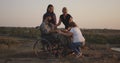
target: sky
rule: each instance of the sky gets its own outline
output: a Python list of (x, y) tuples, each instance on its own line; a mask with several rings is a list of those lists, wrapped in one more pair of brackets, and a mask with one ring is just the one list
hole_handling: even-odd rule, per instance
[[(0, 0), (0, 26), (13, 27), (35, 27), (40, 25), (42, 21), (42, 16), (43, 18), (44, 13), (46, 13), (47, 6), (50, 4), (53, 4), (54, 8), (54, 11), (56, 15), (57, 19), (58, 22), (59, 18), (59, 17), (62, 13), (62, 9), (63, 7), (67, 7), (68, 11), (69, 14), (72, 15), (73, 19), (73, 21), (77, 23), (77, 25), (81, 28), (91, 28), (108, 29), (120, 29), (120, 0)], [(58, 27), (62, 27), (63, 29), (64, 25), (62, 24)]]

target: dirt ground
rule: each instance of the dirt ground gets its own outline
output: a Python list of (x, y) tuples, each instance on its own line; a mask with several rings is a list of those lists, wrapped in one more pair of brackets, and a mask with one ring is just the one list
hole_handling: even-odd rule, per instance
[(100, 44), (87, 44), (86, 47), (85, 46), (82, 50), (84, 57), (80, 58), (77, 58), (73, 55), (69, 55), (66, 57), (56, 58), (47, 52), (43, 52), (42, 50), (39, 54), (41, 55), (37, 56), (35, 55), (33, 49), (32, 49), (34, 42), (34, 40), (31, 40), (27, 41), (28, 39), (26, 41), (20, 40), (20, 43), (15, 44), (10, 46), (4, 45), (5, 44), (0, 45), (0, 63), (120, 63), (120, 52), (114, 51), (113, 51), (109, 48), (113, 47), (117, 47), (119, 45), (114, 45), (110, 46), (112, 45)]

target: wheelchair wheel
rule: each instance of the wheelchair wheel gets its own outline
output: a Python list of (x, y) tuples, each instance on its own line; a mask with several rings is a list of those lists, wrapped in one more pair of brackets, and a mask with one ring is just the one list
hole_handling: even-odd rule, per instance
[(34, 44), (33, 43), (33, 48), (35, 55), (37, 55), (38, 56), (40, 51), (43, 51), (41, 49), (42, 47), (41, 40), (36, 40)]
[(36, 40), (34, 44), (33, 45), (33, 49), (36, 56), (39, 56), (39, 53), (42, 51), (46, 51), (51, 52), (52, 48), (51, 50), (51, 45), (48, 40), (47, 40), (43, 38), (42, 39)]

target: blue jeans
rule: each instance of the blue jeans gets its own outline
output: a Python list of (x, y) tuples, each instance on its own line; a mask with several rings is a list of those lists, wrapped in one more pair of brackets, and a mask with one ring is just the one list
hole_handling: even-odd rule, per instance
[(75, 53), (75, 54), (79, 54), (81, 50), (80, 49), (79, 47), (83, 46), (82, 45), (82, 43), (80, 42), (74, 42), (76, 43), (72, 43), (71, 42), (70, 47)]

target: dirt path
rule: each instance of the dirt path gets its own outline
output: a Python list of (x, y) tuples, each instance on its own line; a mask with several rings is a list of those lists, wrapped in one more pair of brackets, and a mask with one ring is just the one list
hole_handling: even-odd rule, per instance
[(38, 57), (35, 55), (32, 49), (32, 48), (34, 41), (35, 40), (26, 40), (24, 41), (20, 40), (21, 42), (17, 45), (9, 47), (10, 48), (0, 50), (0, 63), (120, 63), (120, 52), (116, 52), (109, 49), (109, 48), (107, 49), (106, 45), (98, 45), (92, 44), (82, 50), (84, 55), (84, 57), (82, 58), (76, 58), (73, 56), (68, 56), (64, 58), (56, 58), (48, 53), (44, 52), (40, 52), (40, 56)]
[(4, 50), (0, 50), (2, 51), (0, 55), (0, 63), (63, 63), (65, 62), (61, 62), (61, 60), (52, 56), (48, 53), (44, 52), (40, 52), (40, 56), (38, 57), (35, 55), (33, 50), (32, 47), (34, 43), (33, 39), (32, 41), (26, 42), (24, 42), (24, 41), (19, 44), (20, 45), (14, 46), (13, 46)]

